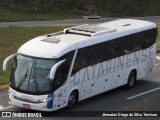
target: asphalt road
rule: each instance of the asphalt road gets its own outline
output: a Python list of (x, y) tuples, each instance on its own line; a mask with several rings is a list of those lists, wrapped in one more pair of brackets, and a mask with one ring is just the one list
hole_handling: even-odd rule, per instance
[[(77, 19), (65, 20), (61, 20), (45, 21), (31, 21), (15, 22), (0, 22), (0, 26), (54, 26), (61, 25), (76, 24), (92, 24), (105, 22), (113, 20), (119, 19), (121, 18), (102, 18), (100, 19)], [(153, 22), (160, 21), (160, 16), (154, 16), (150, 17), (128, 17), (132, 19), (137, 19), (150, 21)]]

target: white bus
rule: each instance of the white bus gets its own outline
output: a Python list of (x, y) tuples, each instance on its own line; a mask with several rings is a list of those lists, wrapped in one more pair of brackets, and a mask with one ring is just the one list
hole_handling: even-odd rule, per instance
[(64, 107), (71, 108), (78, 102), (109, 90), (125, 85), (129, 88), (132, 88), (137, 80), (148, 74), (153, 70), (155, 62), (157, 29), (155, 23), (145, 21), (129, 19), (122, 19), (99, 24), (89, 25), (87, 24), (66, 29), (64, 31), (37, 37), (27, 42), (19, 48), (18, 52), (6, 58), (3, 64), (3, 70), (6, 70), (8, 61), (14, 58), (13, 66), (11, 72), (9, 84), (9, 103), (16, 106), (42, 111), (54, 111)]

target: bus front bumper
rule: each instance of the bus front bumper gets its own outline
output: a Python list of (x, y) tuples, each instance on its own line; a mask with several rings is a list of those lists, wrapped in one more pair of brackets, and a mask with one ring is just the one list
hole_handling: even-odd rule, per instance
[(10, 96), (9, 97), (9, 104), (15, 106), (22, 107), (23, 108), (35, 110), (42, 111), (53, 111), (53, 109), (52, 108), (48, 109), (47, 106), (47, 102), (41, 103), (31, 103), (18, 100)]

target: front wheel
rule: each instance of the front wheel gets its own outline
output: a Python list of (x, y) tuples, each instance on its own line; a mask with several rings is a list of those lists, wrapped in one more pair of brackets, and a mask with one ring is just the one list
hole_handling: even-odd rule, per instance
[(131, 71), (131, 73), (130, 73), (128, 78), (128, 82), (126, 86), (128, 89), (134, 88), (133, 87), (135, 84), (136, 80), (136, 76), (135, 72)]
[(73, 91), (70, 95), (68, 100), (68, 104), (67, 109), (70, 109), (74, 107), (77, 101), (76, 100), (76, 92)]

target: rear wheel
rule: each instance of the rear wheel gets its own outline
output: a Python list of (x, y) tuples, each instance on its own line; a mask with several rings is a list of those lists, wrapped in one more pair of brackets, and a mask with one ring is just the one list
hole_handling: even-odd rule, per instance
[(74, 107), (77, 102), (76, 93), (74, 90), (70, 95), (68, 100), (68, 104), (67, 109), (70, 109)]
[(134, 87), (133, 86), (135, 85), (136, 80), (136, 76), (135, 72), (131, 71), (128, 78), (128, 82), (126, 86), (129, 90), (130, 89)]

